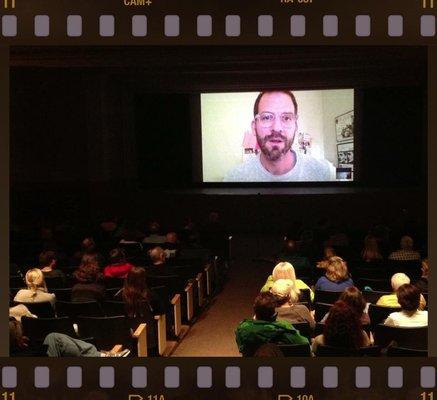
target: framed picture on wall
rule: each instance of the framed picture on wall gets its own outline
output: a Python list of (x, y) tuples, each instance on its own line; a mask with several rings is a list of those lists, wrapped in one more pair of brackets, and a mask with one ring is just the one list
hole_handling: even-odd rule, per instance
[(341, 167), (352, 167), (354, 162), (354, 149), (353, 142), (344, 142), (346, 143), (341, 143), (337, 144), (337, 154), (338, 166)]
[(335, 117), (335, 121), (336, 131), (337, 142), (353, 140), (354, 134), (354, 111), (352, 110), (348, 112)]

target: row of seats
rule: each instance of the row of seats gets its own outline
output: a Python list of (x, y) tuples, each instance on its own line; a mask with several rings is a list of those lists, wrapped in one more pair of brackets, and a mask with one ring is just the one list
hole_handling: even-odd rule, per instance
[[(23, 318), (23, 333), (33, 340), (39, 341), (44, 338), (46, 334), (55, 331), (91, 340), (97, 347), (102, 349), (111, 348), (115, 343), (136, 347), (134, 352), (143, 357), (147, 355), (147, 324), (141, 324), (135, 331), (136, 344), (126, 343), (129, 331), (125, 329), (127, 321), (124, 316), (124, 303), (115, 301), (107, 300), (101, 304), (97, 302), (74, 302), (64, 301), (59, 299), (54, 310), (49, 303), (26, 303), (31, 312), (37, 315), (39, 319)], [(159, 354), (163, 356), (168, 355), (173, 351), (177, 343), (185, 334), (196, 319), (207, 301), (217, 292), (223, 279), (223, 269), (219, 260), (215, 259), (214, 263), (207, 264), (201, 272), (192, 277), (187, 275), (186, 283), (181, 292), (172, 295), (169, 286), (154, 287), (155, 292), (167, 301), (166, 313), (155, 317), (155, 326), (154, 330), (157, 334)], [(68, 297), (68, 288), (54, 290)], [(78, 331), (72, 330), (73, 324), (77, 324)], [(107, 291), (118, 291), (120, 288), (114, 288)], [(171, 326), (171, 332), (167, 331)]]

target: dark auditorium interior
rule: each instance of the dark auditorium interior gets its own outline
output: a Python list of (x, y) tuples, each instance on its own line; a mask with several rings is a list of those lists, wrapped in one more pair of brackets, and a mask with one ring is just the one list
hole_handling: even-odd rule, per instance
[[(295, 304), (308, 309), (316, 328), (304, 321), (286, 322), (309, 342), (304, 345), (285, 341), (275, 344), (284, 356), (408, 356), (427, 355), (428, 326), (387, 326), (394, 313), (411, 316), (391, 278), (395, 274), (409, 277), (400, 288), (426, 282), (418, 293), (428, 304), (428, 91), (427, 49), (422, 47), (358, 46), (228, 46), (23, 47), (15, 46), (10, 49), (10, 234), (9, 308), (25, 305), (32, 316), (21, 316), (22, 334), (28, 337), (38, 356), (47, 350), (47, 334), (57, 331), (90, 343), (104, 354), (123, 356), (120, 347), (130, 349), (130, 356), (182, 357), (187, 356), (257, 356), (257, 352), (245, 352), (235, 338), (243, 320), (253, 320), (254, 303), (276, 298), (271, 289), (263, 296), (259, 292), (277, 264), (288, 261), (296, 272), (290, 286), (304, 285)], [(297, 90), (354, 88), (354, 137), (356, 174), (353, 182), (231, 183), (203, 183), (200, 117), (200, 92), (253, 92), (282, 88)], [(334, 323), (336, 307), (349, 307), (339, 298), (342, 292), (320, 289), (319, 283), (334, 258), (340, 258), (364, 301), (371, 321), (361, 324), (368, 341), (352, 348), (335, 347), (329, 327)], [(111, 249), (123, 248), (123, 262), (146, 270), (147, 287), (160, 299), (161, 311), (147, 317), (147, 333), (133, 325), (126, 307), (127, 277), (110, 277), (106, 272)], [(46, 277), (46, 291), (56, 295), (56, 304), (20, 301), (14, 296), (27, 285), (27, 270), (44, 267), (40, 254), (49, 251), (55, 253), (55, 269), (63, 272), (63, 279)], [(98, 280), (105, 291), (104, 298), (76, 307), (73, 294), (87, 250), (83, 239), (92, 237), (94, 253), (99, 255)], [(155, 266), (152, 249), (164, 248), (166, 273), (149, 273)], [(405, 236), (413, 240), (408, 254), (416, 254), (411, 259), (394, 256)], [(362, 254), (366, 243), (377, 246), (375, 258), (368, 259)], [(18, 342), (10, 345), (10, 355), (25, 356)], [(393, 296), (395, 304), (378, 305), (381, 296)], [(324, 255), (327, 246), (333, 249), (334, 257)], [(316, 352), (311, 343), (322, 336)], [(179, 242), (173, 242), (171, 233), (175, 232)]]

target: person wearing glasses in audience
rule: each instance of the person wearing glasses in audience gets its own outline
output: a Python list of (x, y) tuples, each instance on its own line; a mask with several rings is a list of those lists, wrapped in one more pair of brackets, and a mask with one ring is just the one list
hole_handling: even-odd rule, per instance
[(291, 150), (297, 132), (298, 106), (294, 94), (288, 90), (273, 90), (260, 92), (254, 104), (254, 118), (251, 125), (261, 151), (260, 154), (235, 167), (229, 171), (224, 178), (223, 182), (258, 182), (303, 181), (329, 181), (335, 179), (335, 167), (325, 159), (317, 159), (309, 155)]

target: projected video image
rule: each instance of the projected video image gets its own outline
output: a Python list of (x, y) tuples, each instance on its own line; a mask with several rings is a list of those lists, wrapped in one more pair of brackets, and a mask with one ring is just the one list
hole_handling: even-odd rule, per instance
[(201, 94), (202, 155), (203, 182), (303, 182), (352, 181), (354, 173), (354, 89), (297, 91), (283, 89), (261, 92), (229, 93), (215, 93)]

